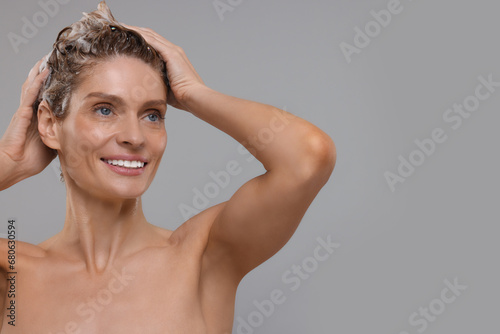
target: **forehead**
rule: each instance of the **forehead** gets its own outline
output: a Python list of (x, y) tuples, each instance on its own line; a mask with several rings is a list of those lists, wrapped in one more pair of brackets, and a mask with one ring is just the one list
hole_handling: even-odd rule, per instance
[(132, 104), (135, 102), (140, 103), (147, 99), (166, 99), (167, 90), (161, 74), (150, 65), (139, 59), (119, 56), (96, 64), (87, 76), (83, 79), (78, 88), (74, 93), (75, 100), (83, 100), (89, 92), (97, 91), (112, 95), (120, 96), (124, 100)]

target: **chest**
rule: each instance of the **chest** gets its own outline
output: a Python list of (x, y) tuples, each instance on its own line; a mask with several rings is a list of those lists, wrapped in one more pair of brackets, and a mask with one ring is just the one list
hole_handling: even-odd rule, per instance
[[(200, 283), (200, 263), (194, 259), (155, 254), (151, 257), (145, 256), (112, 268), (99, 278), (89, 277), (85, 271), (64, 269), (54, 266), (33, 265), (19, 270), (16, 279), (16, 333), (78, 334), (91, 333), (205, 333), (205, 326), (199, 289)], [(9, 333), (9, 326), (4, 324), (2, 334)]]

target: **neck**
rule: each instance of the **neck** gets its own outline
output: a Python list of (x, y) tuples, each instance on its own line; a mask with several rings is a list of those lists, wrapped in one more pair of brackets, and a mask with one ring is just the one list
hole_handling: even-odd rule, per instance
[(144, 236), (153, 227), (147, 221), (143, 213), (141, 198), (129, 199), (109, 199), (97, 198), (75, 187), (67, 187), (66, 217), (64, 227), (58, 238), (63, 242), (66, 254), (85, 262), (86, 270), (93, 275), (112, 269), (115, 262), (120, 258), (140, 249), (145, 240)]

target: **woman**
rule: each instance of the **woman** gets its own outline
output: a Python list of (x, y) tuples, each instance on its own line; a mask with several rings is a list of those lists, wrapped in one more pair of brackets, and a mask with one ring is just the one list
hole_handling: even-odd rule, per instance
[[(16, 284), (15, 305), (18, 318), (13, 326), (6, 307), (12, 303), (7, 280), (2, 280), (1, 288), (5, 306), (1, 333), (232, 333), (235, 296), (239, 282), (246, 274), (276, 253), (289, 240), (310, 204), (333, 172), (337, 152), (331, 138), (309, 122), (274, 107), (225, 95), (206, 87), (182, 50), (151, 30), (118, 23), (102, 1), (97, 11), (87, 14), (80, 20), (60, 33), (51, 53), (34, 66), (22, 88), (21, 103), (0, 143), (0, 190), (5, 189), (26, 178), (38, 174), (58, 155), (67, 192), (67, 209), (63, 231), (36, 246), (19, 241), (16, 245)], [(229, 200), (209, 208), (186, 221), (174, 231), (159, 228), (147, 222), (142, 210), (141, 197), (153, 180), (165, 149), (167, 137), (163, 120), (168, 104), (176, 108), (189, 112), (231, 136), (243, 145), (264, 165), (266, 172), (243, 185)], [(1, 270), (9, 279), (8, 241), (3, 239), (0, 263)], [(265, 136), (271, 130), (273, 137)]]

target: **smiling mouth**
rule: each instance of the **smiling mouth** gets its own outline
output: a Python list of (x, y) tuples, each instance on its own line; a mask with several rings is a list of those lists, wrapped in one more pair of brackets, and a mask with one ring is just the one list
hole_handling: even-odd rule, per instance
[(102, 159), (100, 160), (110, 165), (132, 169), (137, 169), (145, 167), (147, 164), (147, 162), (144, 162), (136, 160), (131, 160), (133, 161), (127, 160), (112, 160), (100, 158)]

